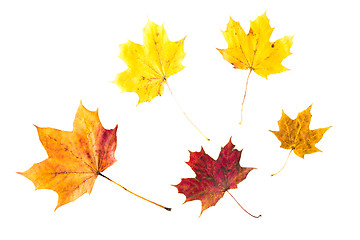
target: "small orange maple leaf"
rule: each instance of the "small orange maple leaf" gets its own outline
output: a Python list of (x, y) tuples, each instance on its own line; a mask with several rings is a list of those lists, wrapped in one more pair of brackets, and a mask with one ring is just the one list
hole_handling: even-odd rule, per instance
[(230, 18), (230, 20), (225, 31), (223, 31), (223, 35), (228, 44), (228, 49), (217, 49), (222, 54), (223, 58), (234, 66), (234, 68), (243, 70), (250, 69), (247, 79), (246, 84), (245, 92), (242, 104), (241, 115), (241, 122), (242, 118), (243, 107), (247, 89), (249, 77), (252, 71), (267, 79), (268, 75), (282, 72), (288, 70), (281, 63), (283, 59), (290, 55), (290, 49), (292, 45), (293, 36), (286, 36), (273, 42), (270, 42), (270, 38), (274, 28), (271, 28), (265, 12), (262, 16), (257, 17), (255, 21), (251, 21), (249, 33), (245, 35), (245, 32), (239, 23)]
[(58, 195), (58, 202), (55, 210), (61, 206), (70, 202), (74, 201), (85, 193), (91, 193), (95, 181), (98, 175), (103, 177), (116, 184), (132, 194), (167, 210), (171, 210), (169, 209), (150, 201), (130, 191), (101, 173), (116, 162), (114, 154), (116, 148), (117, 140), (116, 134), (117, 124), (114, 129), (107, 130), (103, 127), (99, 119), (98, 111), (89, 111), (80, 103), (73, 125), (73, 131), (63, 131), (51, 128), (41, 128), (36, 126), (40, 140), (47, 152), (48, 158), (40, 163), (34, 164), (31, 168), (24, 172), (17, 172), (33, 182), (36, 189), (49, 189), (55, 191)]
[[(312, 130), (309, 129), (310, 122), (312, 116), (310, 111), (312, 106), (311, 104), (307, 109), (297, 114), (297, 118), (293, 120), (286, 115), (284, 111), (282, 111), (282, 116), (278, 123), (279, 127), (279, 131), (271, 131), (278, 139), (281, 143), (281, 148), (287, 149), (291, 149), (289, 155), (293, 151), (298, 157), (304, 158), (304, 154), (309, 154), (322, 151), (314, 146), (322, 139), (323, 135), (331, 126), (329, 127)], [(271, 175), (275, 175), (281, 171), (285, 166), (289, 157), (288, 157), (283, 167), (276, 173)]]

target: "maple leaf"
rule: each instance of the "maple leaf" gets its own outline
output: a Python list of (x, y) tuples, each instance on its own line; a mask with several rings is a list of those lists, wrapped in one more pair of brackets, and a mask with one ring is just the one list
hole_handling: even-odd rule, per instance
[(31, 168), (24, 172), (17, 172), (33, 182), (36, 189), (49, 189), (55, 191), (58, 195), (58, 202), (55, 210), (61, 206), (70, 202), (74, 201), (85, 193), (91, 193), (93, 186), (98, 175), (103, 177), (123, 188), (125, 190), (143, 199), (168, 210), (170, 209), (157, 204), (133, 193), (117, 183), (102, 174), (102, 172), (112, 165), (116, 160), (114, 156), (117, 142), (116, 132), (118, 126), (116, 125), (114, 129), (104, 129), (99, 119), (98, 111), (89, 111), (80, 103), (73, 125), (73, 131), (63, 131), (51, 128), (41, 128), (36, 126), (40, 140), (48, 155), (47, 159), (39, 163), (34, 164)]
[[(281, 148), (287, 149), (291, 149), (289, 156), (292, 150), (298, 157), (304, 158), (304, 154), (309, 154), (317, 152), (322, 152), (314, 145), (322, 139), (324, 133), (331, 127), (321, 128), (313, 130), (310, 130), (309, 127), (312, 115), (311, 114), (311, 110), (312, 104), (307, 109), (297, 114), (297, 118), (293, 120), (286, 115), (284, 111), (282, 111), (282, 116), (278, 123), (279, 127), (279, 131), (274, 131), (270, 130), (278, 139), (281, 143)], [(275, 175), (279, 172), (284, 168), (289, 157), (288, 157), (284, 165)]]
[[(183, 178), (178, 185), (174, 185), (178, 190), (178, 192), (184, 194), (186, 198), (185, 202), (196, 200), (200, 200), (202, 204), (201, 215), (203, 211), (216, 204), (223, 196), (226, 191), (233, 197), (227, 190), (237, 188), (237, 184), (244, 180), (247, 176), (249, 172), (256, 168), (246, 167), (241, 167), (239, 163), (242, 151), (235, 150), (230, 138), (226, 146), (222, 148), (218, 158), (216, 161), (205, 153), (204, 149), (202, 147), (200, 152), (190, 152), (190, 159), (187, 163), (196, 174), (196, 178)], [(247, 213), (254, 217), (254, 216), (249, 213), (243, 208)]]
[(87, 110), (80, 104), (73, 124), (74, 130), (71, 132), (58, 130), (51, 128), (41, 128), (36, 126), (40, 140), (47, 152), (49, 158), (39, 163), (35, 164), (27, 171), (20, 173), (34, 183), (36, 189), (47, 189), (54, 190), (59, 196), (56, 209), (61, 206), (75, 200), (85, 193), (91, 193), (95, 180), (99, 174), (113, 164), (116, 160), (114, 157), (114, 152), (116, 148), (116, 134), (117, 126), (113, 129), (108, 130), (103, 128), (100, 122), (97, 111), (93, 112)]
[(274, 28), (271, 28), (265, 12), (263, 15), (257, 17), (255, 21), (251, 21), (249, 33), (245, 35), (245, 32), (239, 23), (230, 18), (226, 31), (222, 31), (224, 37), (228, 44), (228, 49), (217, 49), (222, 54), (223, 58), (234, 66), (234, 68), (243, 70), (250, 69), (247, 79), (245, 92), (242, 105), (241, 115), (243, 111), (243, 106), (247, 89), (249, 77), (252, 71), (267, 79), (268, 75), (282, 72), (288, 70), (281, 63), (283, 59), (290, 55), (290, 49), (292, 45), (293, 36), (286, 36), (273, 42), (270, 42), (270, 38)]
[(121, 88), (125, 92), (135, 92), (138, 94), (139, 98), (138, 104), (145, 102), (149, 102), (157, 96), (162, 95), (164, 88), (164, 84), (166, 84), (177, 105), (190, 123), (209, 141), (210, 139), (206, 137), (194, 123), (190, 119), (184, 111), (176, 99), (168, 83), (167, 79), (172, 75), (177, 73), (183, 69), (182, 61), (185, 56), (184, 47), (184, 43), (185, 37), (179, 41), (171, 42), (168, 38), (164, 26), (160, 26), (148, 20), (147, 24), (143, 30), (143, 36), (144, 46), (130, 41), (120, 45), (120, 58), (127, 64), (128, 69), (118, 74), (116, 79), (113, 82)]
[(290, 55), (290, 50), (293, 37), (286, 36), (273, 42), (270, 42), (270, 38), (274, 28), (271, 28), (265, 12), (264, 14), (258, 17), (255, 21), (251, 21), (249, 33), (245, 35), (245, 32), (239, 23), (230, 18), (226, 31), (223, 32), (224, 37), (228, 44), (228, 49), (218, 49), (224, 59), (233, 64), (234, 68), (246, 70), (249, 69), (266, 79), (269, 74), (279, 73), (288, 70), (281, 63), (283, 59)]
[(118, 74), (116, 79), (113, 82), (121, 88), (125, 92), (135, 92), (138, 94), (139, 98), (138, 104), (144, 102), (149, 102), (155, 97), (162, 94), (164, 89), (164, 83), (167, 83), (168, 77), (182, 70), (184, 67), (181, 62), (185, 56), (184, 49), (184, 43), (185, 37), (179, 41), (171, 42), (168, 38), (163, 25), (160, 26), (150, 21), (149, 20), (143, 31), (144, 46), (130, 41), (120, 45), (120, 58), (126, 63), (129, 68), (123, 72)]

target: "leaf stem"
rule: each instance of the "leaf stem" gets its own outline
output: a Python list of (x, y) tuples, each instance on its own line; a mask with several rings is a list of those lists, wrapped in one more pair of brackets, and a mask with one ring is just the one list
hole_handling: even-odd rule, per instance
[(178, 102), (173, 93), (169, 85), (167, 80), (165, 78), (165, 82), (174, 100), (179, 108), (182, 112), (186, 118), (197, 130), (202, 136), (206, 138), (207, 141), (210, 141), (210, 139), (205, 136), (200, 130), (189, 118), (181, 106)]
[(290, 155), (293, 150), (293, 148), (292, 148), (289, 153), (285, 162), (285, 163), (281, 169), (277, 172), (273, 174), (270, 175), (273, 176), (274, 176), (283, 170), (287, 163)]
[(229, 193), (229, 194), (235, 201), (246, 213), (255, 218), (257, 218), (261, 217), (261, 215), (255, 216), (251, 214), (241, 206), (241, 205), (234, 197), (228, 190), (225, 192)]
[(243, 109), (244, 103), (246, 96), (248, 84), (249, 77), (253, 69), (251, 67), (249, 73), (247, 77), (245, 91), (242, 103), (241, 110), (241, 119), (239, 124), (241, 125), (241, 124), (243, 120)]
[(171, 208), (165, 207), (159, 204), (149, 200), (145, 198), (134, 193), (121, 185), (116, 182), (112, 180), (106, 176), (99, 172), (97, 174), (103, 177), (111, 182), (112, 182), (117, 185), (124, 189), (126, 191), (146, 201), (162, 208), (168, 211), (171, 211)]

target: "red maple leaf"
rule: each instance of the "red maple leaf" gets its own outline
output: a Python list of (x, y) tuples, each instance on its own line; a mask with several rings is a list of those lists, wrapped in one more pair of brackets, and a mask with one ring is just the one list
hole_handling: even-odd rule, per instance
[(196, 178), (183, 178), (179, 184), (174, 186), (178, 189), (178, 192), (184, 194), (186, 198), (185, 202), (196, 200), (200, 200), (202, 204), (201, 216), (203, 211), (216, 204), (223, 196), (225, 192), (228, 192), (245, 212), (254, 217), (243, 208), (227, 190), (237, 188), (237, 184), (244, 180), (247, 176), (249, 172), (256, 168), (246, 167), (241, 167), (239, 163), (242, 151), (238, 151), (232, 143), (230, 138), (228, 144), (222, 148), (217, 161), (205, 153), (204, 149), (202, 147), (200, 152), (190, 152), (190, 159), (187, 163), (196, 174)]

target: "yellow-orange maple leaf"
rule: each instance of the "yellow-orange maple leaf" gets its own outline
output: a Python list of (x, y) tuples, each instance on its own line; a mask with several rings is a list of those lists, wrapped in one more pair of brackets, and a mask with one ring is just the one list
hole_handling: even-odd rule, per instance
[(34, 183), (36, 189), (49, 189), (58, 193), (58, 202), (55, 210), (59, 207), (75, 200), (81, 196), (86, 192), (90, 194), (97, 176), (115, 162), (114, 153), (116, 146), (116, 136), (117, 126), (113, 129), (108, 130), (103, 128), (99, 119), (97, 111), (88, 111), (81, 103), (76, 114), (73, 126), (73, 131), (63, 131), (51, 128), (41, 128), (36, 126), (40, 140), (47, 152), (49, 158), (39, 163), (35, 164), (28, 170), (19, 174), (23, 175)]
[[(330, 127), (316, 129), (314, 130), (310, 130), (309, 127), (312, 115), (310, 111), (312, 106), (311, 104), (307, 109), (297, 114), (297, 118), (293, 120), (286, 115), (284, 111), (282, 111), (282, 116), (278, 123), (279, 127), (279, 131), (271, 131), (278, 139), (281, 143), (281, 148), (287, 149), (291, 149), (296, 155), (304, 159), (304, 154), (309, 154), (317, 152), (322, 152), (314, 145), (322, 139), (323, 135)], [(279, 172), (284, 168), (283, 167)]]
[(182, 70), (184, 67), (181, 62), (185, 56), (184, 49), (184, 42), (185, 38), (175, 42), (171, 42), (168, 38), (163, 25), (159, 26), (149, 20), (143, 31), (143, 36), (144, 46), (130, 41), (120, 45), (120, 58), (127, 64), (128, 69), (118, 74), (116, 79), (113, 82), (119, 86), (124, 92), (135, 92), (138, 94), (139, 98), (138, 104), (144, 102), (149, 102), (155, 97), (162, 94), (164, 89), (164, 83), (166, 83), (168, 77)]
[(101, 176), (119, 186), (129, 193), (168, 211), (172, 209), (151, 201), (134, 193), (101, 173), (112, 165), (116, 160), (114, 156), (117, 143), (116, 130), (117, 132), (117, 126), (113, 129), (108, 130), (103, 128), (98, 115), (98, 111), (89, 111), (80, 103), (73, 125), (73, 132), (63, 131), (51, 128), (44, 128), (36, 127), (38, 131), (40, 141), (46, 150), (48, 155), (47, 159), (39, 163), (35, 164), (25, 172), (17, 172), (33, 182), (36, 189), (49, 189), (58, 193), (58, 203), (55, 210), (61, 206), (70, 202), (74, 201), (86, 192), (90, 194), (97, 176)]
[(245, 35), (245, 32), (239, 23), (230, 18), (226, 31), (223, 32), (224, 37), (228, 44), (228, 49), (218, 49), (224, 59), (232, 64), (235, 68), (244, 70), (249, 69), (252, 71), (265, 78), (270, 74), (279, 73), (289, 69), (284, 67), (281, 63), (283, 59), (290, 55), (290, 50), (293, 37), (286, 36), (273, 42), (270, 42), (270, 38), (274, 28), (271, 28), (265, 12), (262, 16), (257, 17), (255, 21), (251, 21), (249, 33)]

